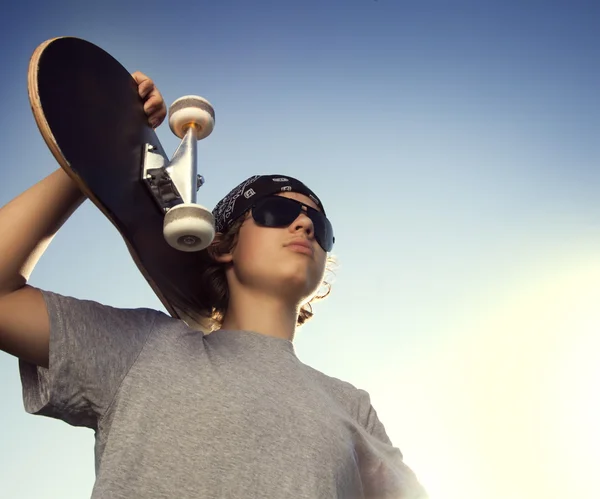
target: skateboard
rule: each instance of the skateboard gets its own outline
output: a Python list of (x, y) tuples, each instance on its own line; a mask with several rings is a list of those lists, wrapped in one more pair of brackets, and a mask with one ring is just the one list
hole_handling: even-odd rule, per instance
[(198, 276), (208, 265), (209, 258), (205, 249), (214, 238), (214, 220), (210, 211), (197, 203), (197, 191), (203, 183), (203, 177), (197, 174), (197, 141), (209, 135), (214, 127), (214, 109), (208, 101), (198, 96), (185, 96), (175, 101), (169, 108), (169, 126), (182, 142), (169, 160), (154, 131), (147, 122), (135, 80), (119, 62), (99, 47), (87, 41), (70, 36), (50, 39), (38, 46), (31, 57), (28, 74), (28, 91), (33, 114), (42, 136), (58, 163), (118, 230), (139, 270), (170, 314), (196, 328), (206, 329), (203, 311), (207, 310), (208, 299), (200, 286)]

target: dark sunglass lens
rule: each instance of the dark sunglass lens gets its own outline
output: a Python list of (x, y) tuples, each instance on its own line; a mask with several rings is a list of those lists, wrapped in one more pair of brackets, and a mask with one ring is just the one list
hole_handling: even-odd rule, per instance
[(333, 247), (333, 230), (331, 224), (324, 214), (319, 211), (312, 208), (308, 208), (308, 214), (312, 221), (314, 227), (315, 237), (320, 246), (327, 252), (331, 251)]
[(334, 241), (333, 233), (333, 229), (329, 220), (325, 219), (325, 224), (324, 245), (325, 251), (329, 252), (333, 249)]
[[(286, 227), (293, 223), (300, 213), (303, 205), (295, 200), (278, 196), (268, 196), (258, 201), (252, 210), (252, 216), (257, 224), (267, 227)], [(315, 238), (321, 247), (327, 252), (332, 250), (334, 241), (333, 234), (333, 230), (330, 222), (321, 212), (311, 207), (307, 207), (307, 214), (313, 223)]]
[(293, 222), (300, 212), (301, 206), (288, 200), (288, 199), (276, 196), (264, 198), (257, 203), (252, 211), (254, 220), (257, 224), (269, 227), (282, 227), (287, 226)]

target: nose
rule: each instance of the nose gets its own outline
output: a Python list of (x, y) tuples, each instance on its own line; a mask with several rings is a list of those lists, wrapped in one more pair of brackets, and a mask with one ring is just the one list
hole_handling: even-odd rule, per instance
[(309, 236), (314, 232), (314, 228), (312, 220), (308, 217), (303, 210), (296, 219), (290, 226), (290, 232), (296, 232), (300, 230), (304, 230)]

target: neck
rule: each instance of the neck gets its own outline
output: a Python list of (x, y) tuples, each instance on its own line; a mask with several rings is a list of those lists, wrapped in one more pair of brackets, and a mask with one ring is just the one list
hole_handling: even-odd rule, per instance
[(229, 306), (220, 329), (229, 330), (241, 330), (252, 331), (269, 336), (281, 338), (293, 341), (299, 309), (286, 303), (280, 298), (254, 292), (230, 297)]

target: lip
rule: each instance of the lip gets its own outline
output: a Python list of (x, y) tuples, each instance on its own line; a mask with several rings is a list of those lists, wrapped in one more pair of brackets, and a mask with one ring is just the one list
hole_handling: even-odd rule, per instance
[(308, 240), (304, 239), (295, 239), (286, 244), (285, 246), (290, 249), (297, 252), (306, 254), (310, 256), (314, 256), (314, 249), (312, 245)]

